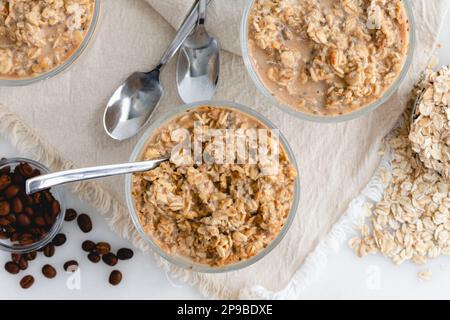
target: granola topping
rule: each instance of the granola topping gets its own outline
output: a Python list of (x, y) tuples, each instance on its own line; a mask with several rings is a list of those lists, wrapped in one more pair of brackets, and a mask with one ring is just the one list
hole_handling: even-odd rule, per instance
[(282, 103), (304, 112), (318, 115), (335, 116), (350, 112), (363, 107), (379, 99), (398, 77), (405, 62), (409, 46), (409, 25), (403, 0), (255, 0), (249, 20), (249, 49), (253, 64), (260, 78), (269, 91)]
[(90, 26), (94, 8), (94, 0), (0, 0), (0, 78), (25, 78), (35, 76), (50, 71), (65, 62), (75, 52), (82, 42)]
[[(183, 162), (176, 164), (174, 160), (163, 163), (158, 169), (134, 175), (132, 181), (132, 194), (140, 221), (145, 231), (162, 249), (170, 254), (187, 258), (197, 263), (220, 267), (248, 259), (258, 254), (274, 240), (283, 228), (291, 209), (297, 173), (277, 139), (279, 149), (278, 174), (262, 174), (271, 164), (249, 164), (204, 162), (200, 164)], [(169, 121), (150, 137), (141, 157), (145, 159), (152, 159), (173, 153), (174, 146), (180, 142), (174, 133), (178, 128), (189, 129), (190, 138), (194, 136), (194, 122), (199, 121), (204, 129), (267, 129), (262, 123), (243, 113), (222, 107), (200, 107), (188, 111)], [(218, 142), (213, 139), (203, 144), (203, 150), (207, 150), (209, 145)]]

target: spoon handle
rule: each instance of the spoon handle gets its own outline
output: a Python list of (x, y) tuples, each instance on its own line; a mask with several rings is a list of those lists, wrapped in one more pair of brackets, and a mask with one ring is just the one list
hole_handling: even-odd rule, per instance
[(207, 12), (208, 0), (200, 0), (198, 14), (198, 24), (200, 25), (204, 25), (206, 22)]
[(167, 63), (175, 54), (180, 48), (183, 43), (192, 31), (196, 25), (198, 20), (198, 10), (199, 0), (196, 0), (186, 18), (180, 27), (174, 39), (164, 54), (157, 68), (160, 69), (164, 67)]
[(162, 158), (164, 159), (159, 159), (147, 161), (121, 164), (101, 166), (63, 171), (39, 176), (26, 180), (26, 193), (31, 194), (56, 186), (68, 183), (106, 177), (114, 176), (138, 172), (142, 172), (154, 169), (163, 162), (168, 160), (168, 158)]

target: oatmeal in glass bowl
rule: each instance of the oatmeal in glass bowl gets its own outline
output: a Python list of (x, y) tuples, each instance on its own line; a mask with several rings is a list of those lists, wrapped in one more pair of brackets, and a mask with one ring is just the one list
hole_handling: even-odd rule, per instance
[(249, 108), (229, 102), (209, 102), (187, 105), (177, 108), (151, 126), (134, 149), (130, 161), (146, 160), (170, 155), (171, 159), (155, 170), (128, 176), (126, 180), (127, 205), (136, 228), (153, 249), (165, 259), (179, 266), (202, 272), (223, 272), (243, 268), (256, 262), (276, 247), (288, 230), (295, 216), (299, 199), (299, 186), (298, 171), (293, 154), (285, 139), (268, 120)]
[(93, 35), (98, 21), (100, 8), (100, 0), (0, 0), (0, 85), (7, 86), (15, 86), (31, 84), (37, 81), (50, 78), (66, 69), (75, 62), (87, 46)]
[(308, 120), (323, 122), (335, 122), (353, 119), (376, 108), (385, 102), (396, 90), (406, 75), (412, 58), (414, 43), (414, 24), (409, 0), (249, 0), (241, 25), (241, 46), (245, 64), (249, 73), (259, 90), (285, 111), (295, 116)]

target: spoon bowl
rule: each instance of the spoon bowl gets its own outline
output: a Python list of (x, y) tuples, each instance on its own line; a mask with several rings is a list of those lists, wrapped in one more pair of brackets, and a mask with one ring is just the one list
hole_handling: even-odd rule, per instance
[(210, 100), (215, 94), (218, 82), (220, 70), (220, 47), (218, 41), (209, 35), (205, 27), (207, 0), (200, 0), (199, 9), (199, 21), (197, 26), (192, 33), (185, 41), (178, 57), (177, 72), (176, 74), (178, 91), (181, 98), (185, 103), (191, 103), (201, 101)]
[(137, 72), (133, 73), (115, 92), (110, 99), (107, 105), (104, 116), (104, 129), (111, 138), (118, 140), (124, 140), (132, 137), (148, 123), (152, 114), (158, 105), (164, 93), (163, 87), (160, 82), (160, 69), (155, 69), (149, 73)]

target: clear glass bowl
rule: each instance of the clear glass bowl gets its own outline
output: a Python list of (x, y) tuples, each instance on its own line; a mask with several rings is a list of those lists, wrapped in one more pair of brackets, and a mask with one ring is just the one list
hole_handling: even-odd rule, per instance
[[(50, 242), (60, 231), (64, 222), (64, 217), (66, 209), (64, 195), (63, 187), (54, 187), (50, 189), (53, 196), (60, 204), (61, 212), (48, 234), (40, 240), (28, 245), (12, 244), (8, 239), (0, 240), (0, 248), (1, 250), (13, 253), (20, 254), (28, 253), (42, 248)], [(8, 166), (14, 168), (21, 163), (28, 163), (32, 167), (41, 171), (41, 174), (46, 174), (50, 172), (48, 168), (33, 160), (24, 158), (8, 158), (0, 161), (0, 170)]]
[(104, 0), (94, 0), (94, 10), (91, 23), (85, 37), (80, 45), (68, 59), (58, 66), (44, 73), (35, 76), (20, 78), (4, 78), (0, 77), (0, 86), (8, 87), (23, 86), (29, 85), (40, 81), (49, 79), (65, 71), (74, 64), (83, 53), (89, 45), (95, 34), (96, 28), (98, 24), (101, 12), (101, 2)]
[(411, 65), (414, 52), (415, 42), (415, 23), (410, 0), (404, 0), (409, 22), (409, 46), (406, 60), (400, 74), (394, 82), (379, 99), (370, 104), (346, 114), (333, 116), (326, 116), (316, 115), (296, 110), (291, 106), (281, 103), (266, 87), (256, 71), (251, 60), (248, 45), (248, 25), (249, 16), (255, 0), (247, 0), (247, 2), (241, 23), (240, 40), (242, 54), (245, 66), (251, 78), (260, 92), (272, 102), (276, 106), (282, 110), (295, 117), (305, 120), (324, 123), (334, 123), (352, 120), (368, 113), (376, 109), (382, 105), (397, 91), (407, 74)]
[[(237, 270), (247, 267), (255, 263), (264, 257), (276, 247), (284, 237), (288, 231), (296, 215), (300, 196), (300, 182), (298, 176), (295, 184), (293, 200), (291, 210), (287, 218), (284, 226), (276, 238), (263, 250), (255, 256), (247, 260), (237, 263), (220, 267), (212, 267), (208, 265), (195, 263), (187, 258), (172, 255), (162, 250), (144, 230), (139, 220), (131, 193), (132, 181), (132, 175), (127, 175), (125, 183), (125, 192), (127, 205), (133, 222), (141, 237), (148, 243), (152, 250), (168, 261), (180, 267), (200, 272), (209, 273), (219, 273)], [(254, 118), (265, 125), (270, 129), (276, 129), (276, 127), (267, 119), (260, 114), (248, 107), (227, 101), (206, 101), (180, 106), (172, 110), (151, 124), (138, 142), (133, 151), (130, 158), (130, 162), (139, 161), (146, 145), (148, 140), (155, 131), (170, 120), (189, 110), (202, 106), (223, 107), (241, 112)], [(280, 131), (280, 142), (293, 166), (299, 172), (294, 155), (287, 141)]]

